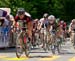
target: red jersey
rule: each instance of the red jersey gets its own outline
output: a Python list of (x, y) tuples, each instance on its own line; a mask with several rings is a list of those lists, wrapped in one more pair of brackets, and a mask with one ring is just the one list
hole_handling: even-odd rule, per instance
[(24, 18), (20, 19), (19, 16), (16, 16), (15, 19), (16, 23), (18, 20), (26, 20), (26, 22), (30, 22), (31, 20), (31, 18), (25, 15), (24, 14)]
[(65, 22), (63, 23), (59, 23), (59, 26), (63, 28), (66, 28), (66, 23)]
[[(31, 20), (31, 18), (25, 15), (24, 16), (21, 20), (18, 15), (17, 17), (16, 15), (15, 20), (17, 22), (20, 20), (25, 21), (26, 21), (26, 23), (30, 22)], [(18, 24), (16, 22), (16, 26), (18, 26)]]

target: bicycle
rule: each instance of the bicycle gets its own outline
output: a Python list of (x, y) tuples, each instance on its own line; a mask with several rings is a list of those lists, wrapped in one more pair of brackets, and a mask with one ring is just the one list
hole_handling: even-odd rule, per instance
[(19, 25), (20, 27), (16, 29), (17, 38), (16, 41), (16, 55), (19, 59), (20, 57), (23, 53), (24, 51), (25, 53), (25, 54), (28, 58), (30, 53), (31, 47), (31, 43), (27, 33), (27, 29), (28, 31), (26, 24), (23, 28), (23, 24), (22, 26), (23, 22), (25, 24), (27, 23), (21, 21), (18, 23), (22, 23)]
[(42, 41), (41, 43), (39, 32), (41, 31), (37, 30), (34, 32), (33, 33), (33, 37), (32, 35), (33, 42), (33, 46), (38, 46), (38, 48), (40, 44), (41, 46)]
[(59, 44), (60, 40), (60, 39), (56, 37), (56, 32), (54, 30), (51, 34), (51, 39), (49, 40), (53, 41), (51, 43), (51, 50), (54, 55), (56, 51), (57, 48), (57, 52), (60, 53), (60, 42)]

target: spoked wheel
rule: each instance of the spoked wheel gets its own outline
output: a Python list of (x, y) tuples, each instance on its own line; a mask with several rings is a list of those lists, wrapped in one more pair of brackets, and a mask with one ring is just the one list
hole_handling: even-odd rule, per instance
[(50, 51), (50, 47), (51, 43), (50, 39), (50, 35), (47, 35), (47, 42), (46, 40), (47, 44), (46, 42), (47, 50)]
[(36, 44), (35, 40), (36, 41), (35, 33), (33, 33), (32, 39), (32, 43), (31, 41), (33, 48), (37, 45)]
[(31, 48), (31, 43), (29, 39), (29, 38), (24, 36), (24, 37), (26, 40), (26, 42), (24, 44), (24, 50), (26, 57), (29, 57), (30, 52)]
[(46, 43), (43, 48), (46, 53), (47, 48), (46, 50)]
[(55, 45), (53, 43), (51, 46), (51, 50), (54, 55), (55, 53)]
[(43, 37), (42, 41), (43, 45), (43, 49), (46, 53), (46, 45), (45, 40), (46, 42), (46, 37), (45, 33), (43, 33)]
[(55, 41), (57, 41), (57, 49), (58, 53), (60, 53), (61, 47), (61, 39), (59, 38)]
[(42, 40), (41, 42), (40, 37), (38, 33), (35, 33), (35, 42), (37, 43), (35, 43), (38, 47), (42, 44)]
[(56, 44), (52, 44), (51, 46), (51, 50), (54, 55), (56, 51), (59, 53), (60, 53), (60, 46), (58, 42), (56, 46)]
[(18, 37), (16, 41), (16, 54), (17, 58), (20, 58), (21, 54), (22, 56), (23, 50), (22, 45), (21, 44), (22, 38)]

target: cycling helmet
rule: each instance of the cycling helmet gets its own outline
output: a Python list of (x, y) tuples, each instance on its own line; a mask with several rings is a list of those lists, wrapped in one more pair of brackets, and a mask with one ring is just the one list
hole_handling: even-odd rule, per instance
[(34, 21), (36, 22), (40, 19), (36, 19)]
[(61, 19), (60, 23), (64, 23), (63, 19), (62, 21)]
[(51, 20), (55, 20), (55, 16), (54, 15), (50, 15), (49, 17), (48, 15), (48, 19)]
[(73, 19), (72, 22), (73, 24), (75, 21), (75, 19)]
[(48, 17), (48, 13), (45, 13), (43, 16), (43, 18), (47, 18)]
[(26, 14), (25, 13), (25, 12), (24, 8), (18, 8), (18, 15)]

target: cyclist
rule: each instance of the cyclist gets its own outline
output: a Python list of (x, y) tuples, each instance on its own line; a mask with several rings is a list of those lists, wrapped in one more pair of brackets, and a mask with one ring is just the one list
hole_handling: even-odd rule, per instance
[(52, 26), (50, 30), (50, 32), (51, 30), (54, 34), (57, 28), (57, 25), (55, 16), (54, 15), (50, 15), (48, 18), (49, 22), (49, 25)]
[(9, 31), (8, 36), (9, 34), (9, 40), (11, 40), (10, 43), (11, 46), (13, 41), (14, 46), (15, 44), (15, 40), (16, 38), (14, 34), (15, 34), (14, 31), (16, 29), (13, 28), (15, 24), (15, 20), (13, 16), (14, 15), (7, 15), (6, 18), (9, 23), (8, 24)]
[(54, 15), (50, 15), (48, 18), (49, 22), (50, 30), (49, 28), (50, 36), (50, 41), (52, 53), (55, 54), (56, 49), (55, 51), (56, 48), (59, 54), (60, 52), (59, 47), (60, 43), (61, 42), (57, 40), (60, 39), (59, 36), (60, 35), (58, 29), (58, 22), (57, 24), (56, 19)]
[(63, 30), (64, 31), (66, 31), (66, 21), (65, 23), (62, 19), (58, 24)]
[(40, 27), (39, 25), (40, 34), (41, 40), (42, 38), (43, 46), (41, 47), (44, 47), (45, 43), (44, 45), (45, 40), (43, 39), (46, 39), (46, 28), (48, 27), (46, 27), (48, 20), (48, 13), (44, 13), (43, 18), (42, 17), (39, 21)]
[[(28, 28), (28, 32), (27, 33), (29, 37), (30, 41), (32, 38), (32, 24), (31, 17), (26, 15), (25, 12), (27, 12), (23, 9), (25, 8), (19, 8), (17, 12), (17, 15), (15, 16), (16, 26), (18, 26), (19, 19), (20, 20), (24, 23), (22, 24), (24, 28), (26, 26)], [(23, 28), (23, 30), (24, 30), (24, 29)]]
[(69, 28), (69, 32), (74, 31), (75, 25), (75, 19), (73, 19), (70, 24)]
[(36, 44), (36, 37), (35, 33), (38, 33), (38, 27), (37, 29), (38, 25), (38, 20), (40, 19), (34, 19), (33, 22), (33, 28), (32, 33), (33, 37), (32, 35), (33, 42), (32, 43), (34, 47)]
[(73, 39), (75, 28), (75, 19), (73, 19), (70, 24), (69, 29), (70, 37), (70, 39), (73, 43)]
[(34, 19), (33, 24), (33, 32), (36, 32), (37, 31), (38, 21), (40, 19)]
[(61, 29), (63, 32), (64, 39), (66, 42), (66, 38), (65, 40), (66, 37), (66, 32), (67, 34), (66, 26), (67, 28), (66, 22), (63, 21), (65, 20), (60, 20), (62, 21), (59, 21), (58, 25)]

